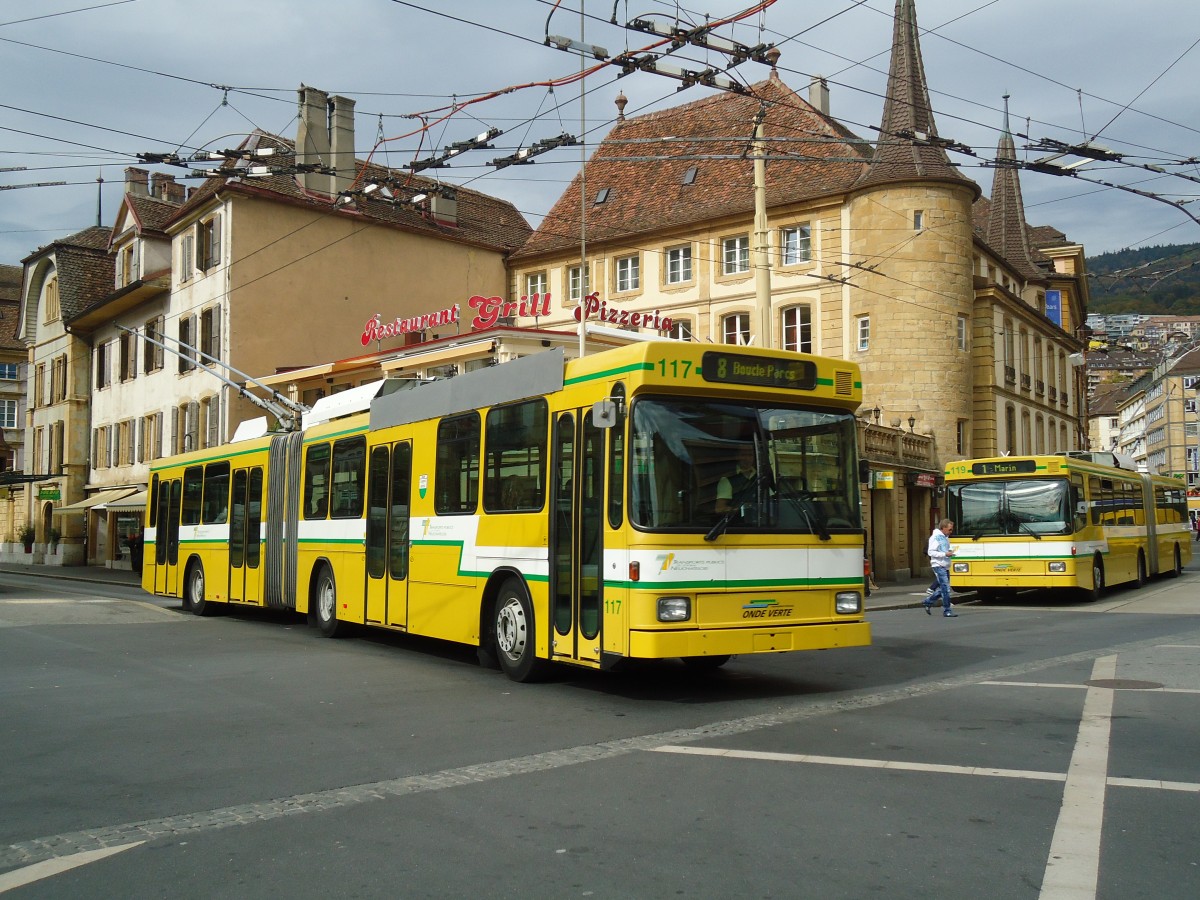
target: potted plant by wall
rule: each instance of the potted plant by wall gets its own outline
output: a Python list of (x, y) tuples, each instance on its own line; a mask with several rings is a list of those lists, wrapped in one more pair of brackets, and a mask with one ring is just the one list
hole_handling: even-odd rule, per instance
[(56, 553), (62, 535), (58, 528), (52, 526), (48, 531), (48, 538), (50, 545), (52, 554)]
[(34, 526), (27, 524), (22, 526), (19, 532), (19, 538), (24, 547), (25, 553), (31, 553), (36, 534)]

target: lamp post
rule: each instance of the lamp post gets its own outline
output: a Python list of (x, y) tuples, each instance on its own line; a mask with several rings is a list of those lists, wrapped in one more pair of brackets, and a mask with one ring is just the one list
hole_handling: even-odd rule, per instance
[(915, 416), (911, 415), (908, 418), (908, 422), (910, 430), (910, 433), (915, 433), (915, 423), (916, 421)]
[(871, 411), (873, 417), (876, 425), (880, 424), (882, 410), (879, 406), (875, 406)]

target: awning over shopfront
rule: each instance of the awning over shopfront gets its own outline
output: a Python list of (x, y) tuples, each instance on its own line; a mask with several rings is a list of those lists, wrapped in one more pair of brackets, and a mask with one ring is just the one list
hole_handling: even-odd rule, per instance
[(83, 514), (88, 510), (103, 504), (109, 504), (127, 497), (135, 492), (136, 488), (123, 488), (98, 492), (79, 502), (58, 507), (52, 511), (56, 514)]
[(120, 499), (97, 505), (93, 508), (124, 512), (131, 511), (143, 511), (146, 506), (148, 495), (148, 490), (141, 490)]

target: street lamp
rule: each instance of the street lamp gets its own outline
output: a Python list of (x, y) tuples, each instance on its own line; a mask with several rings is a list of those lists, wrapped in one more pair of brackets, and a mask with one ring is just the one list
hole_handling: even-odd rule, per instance
[(871, 411), (876, 425), (880, 424), (882, 410), (879, 406), (875, 406)]
[(916, 420), (914, 415), (910, 415), (908, 419), (909, 429), (910, 427), (910, 433), (915, 433), (915, 424)]

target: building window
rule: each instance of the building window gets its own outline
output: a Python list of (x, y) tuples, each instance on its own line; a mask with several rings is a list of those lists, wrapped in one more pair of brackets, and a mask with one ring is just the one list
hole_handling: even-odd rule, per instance
[(111, 382), (111, 342), (103, 342), (96, 347), (96, 375), (95, 382), (97, 388), (106, 388)]
[(921, 231), (923, 228), (923, 210), (915, 210), (913, 214), (913, 231)]
[(45, 395), (46, 385), (46, 369), (45, 364), (38, 364), (35, 368), (34, 388), (32, 400), (33, 400), (33, 407), (37, 408), (44, 405), (48, 402)]
[(221, 309), (220, 304), (201, 311), (200, 317), (199, 350), (206, 355), (199, 358), (202, 363), (207, 363), (221, 358), (220, 349), (220, 337)]
[(50, 403), (64, 402), (67, 398), (67, 356), (63, 354), (53, 358), (51, 362)]
[(0, 427), (5, 428), (15, 428), (17, 424), (17, 401), (6, 399), (0, 401)]
[(722, 319), (723, 334), (722, 339), (724, 344), (748, 345), (750, 340), (750, 315), (747, 311), (728, 315)]
[(666, 254), (667, 259), (666, 278), (666, 284), (678, 284), (692, 281), (692, 250), (691, 245), (667, 249)]
[(136, 334), (129, 332), (122, 332), (119, 341), (119, 356), (120, 380), (127, 381), (137, 377), (137, 364), (136, 353), (137, 339)]
[(195, 240), (194, 235), (189, 233), (184, 236), (180, 243), (180, 258), (179, 269), (180, 275), (179, 279), (180, 283), (185, 283), (191, 280), (195, 261)]
[(807, 223), (795, 226), (783, 228), (781, 232), (781, 260), (783, 265), (793, 265), (811, 260), (811, 226)]
[(221, 219), (219, 215), (214, 216), (197, 224), (196, 231), (196, 268), (202, 271), (206, 271), (220, 264), (221, 258)]
[(159, 316), (145, 323), (145, 336), (159, 342), (157, 345), (148, 339), (144, 341), (143, 356), (143, 371), (148, 372), (156, 371), (164, 367), (164, 349), (161, 344), (165, 337), (163, 332), (164, 324), (164, 316)]
[(543, 295), (547, 293), (547, 276), (545, 272), (539, 272), (527, 275), (525, 281), (525, 294), (528, 298), (537, 295)]
[(138, 279), (138, 258), (136, 241), (132, 241), (121, 248), (117, 254), (117, 287), (125, 287)]
[(1005, 408), (1005, 446), (1008, 454), (1015, 454), (1017, 451), (1017, 429), (1015, 408), (1010, 405)]
[(616, 259), (616, 291), (620, 292), (640, 290), (640, 260), (637, 255)]
[(44, 291), (45, 322), (49, 322), (57, 320), (60, 316), (59, 282), (56, 276), (50, 278), (46, 283)]
[(178, 370), (180, 374), (190, 372), (195, 366), (193, 351), (195, 324), (195, 316), (185, 316), (180, 318), (178, 325), (178, 339), (179, 347)]
[(812, 344), (811, 309), (807, 304), (784, 309), (782, 315), (782, 349), (808, 353), (813, 353)]
[(17, 380), (19, 368), (17, 363), (0, 363), (0, 380)]
[(965, 456), (969, 455), (967, 435), (967, 422), (964, 420), (958, 420), (956, 428), (956, 452), (960, 455)]
[(692, 324), (689, 320), (683, 319), (674, 319), (669, 335), (673, 339), (688, 341), (692, 340), (693, 334)]
[(960, 351), (966, 351), (968, 348), (968, 323), (967, 316), (957, 316), (957, 346)]
[(750, 268), (749, 259), (749, 237), (745, 235), (723, 239), (722, 275), (730, 275), (748, 272)]
[[(568, 271), (569, 288), (568, 293), (569, 299), (573, 301), (580, 301), (583, 296), (590, 293), (590, 265), (588, 270), (585, 274), (580, 266), (572, 266)], [(582, 272), (582, 290), (580, 284), (581, 274)]]
[(869, 315), (864, 315), (857, 318), (857, 348), (860, 352), (869, 350), (870, 330), (870, 320)]

